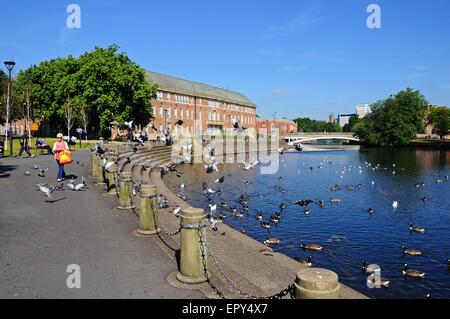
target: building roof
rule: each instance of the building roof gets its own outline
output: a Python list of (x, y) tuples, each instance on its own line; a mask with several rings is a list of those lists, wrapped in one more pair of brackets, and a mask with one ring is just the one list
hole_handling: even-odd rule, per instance
[(295, 121), (287, 119), (280, 119), (276, 118), (276, 119), (271, 118), (267, 119), (261, 118), (256, 118), (257, 121), (264, 121), (281, 122), (294, 123), (295, 125)]
[(190, 95), (203, 98), (210, 98), (231, 103), (253, 107), (257, 106), (245, 96), (243, 94), (228, 90), (211, 86), (201, 83), (170, 76), (150, 71), (146, 71), (146, 77), (149, 82), (157, 84), (160, 89), (176, 93)]

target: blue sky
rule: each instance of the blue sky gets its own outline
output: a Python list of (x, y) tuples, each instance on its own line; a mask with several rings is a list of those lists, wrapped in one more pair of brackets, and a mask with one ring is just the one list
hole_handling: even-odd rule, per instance
[[(270, 117), (276, 112), (276, 116), (290, 118), (307, 116), (319, 119), (326, 119), (330, 111), (336, 114), (354, 112), (356, 104), (373, 102), (409, 86), (421, 90), (431, 103), (450, 106), (450, 0), (374, 0), (370, 1), (352, 0), (279, 0), (176, 1), (146, 0), (121, 1), (117, 0), (52, 0), (45, 1), (15, 0), (2, 3), (2, 14), (0, 25), (0, 59), (15, 59), (19, 70), (46, 59), (72, 54), (76, 56), (97, 46), (105, 46), (115, 43), (143, 68), (242, 92), (257, 104), (259, 116)], [(365, 23), (369, 14), (365, 11), (372, 2), (381, 6), (382, 29), (369, 29)], [(81, 6), (81, 29), (68, 29), (66, 8), (71, 2)]]

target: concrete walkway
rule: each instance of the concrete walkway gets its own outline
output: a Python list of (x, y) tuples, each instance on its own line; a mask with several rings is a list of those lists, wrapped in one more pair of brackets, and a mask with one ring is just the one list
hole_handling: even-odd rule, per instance
[[(137, 226), (136, 218), (130, 212), (120, 212), (113, 209), (117, 204), (117, 199), (103, 195), (102, 187), (95, 185), (87, 178), (89, 190), (85, 192), (76, 192), (68, 190), (53, 193), (53, 199), (63, 199), (52, 204), (45, 202), (46, 197), (36, 190), (36, 184), (45, 182), (55, 185), (57, 169), (53, 156), (39, 156), (32, 159), (0, 159), (0, 298), (180, 298), (184, 299), (205, 298), (199, 291), (178, 289), (168, 284), (166, 279), (169, 274), (177, 270), (177, 266), (158, 246), (154, 240), (135, 238), (131, 234)], [(74, 164), (67, 166), (66, 173), (75, 175), (89, 177), (89, 150), (73, 153)], [(65, 283), (70, 274), (66, 272), (67, 266), (75, 263), (81, 267), (81, 289), (69, 289)], [(49, 170), (46, 178), (37, 177), (38, 171), (32, 168), (36, 163)], [(30, 170), (32, 176), (25, 176), (25, 170)], [(84, 167), (79, 166), (76, 161), (84, 163)]]

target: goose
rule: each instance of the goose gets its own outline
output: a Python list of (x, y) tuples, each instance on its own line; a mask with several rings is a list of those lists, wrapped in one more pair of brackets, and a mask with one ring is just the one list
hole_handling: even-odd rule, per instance
[(309, 215), (310, 211), (308, 207), (306, 206), (305, 205), (304, 210), (305, 215)]
[(286, 207), (285, 203), (280, 203), (279, 208), (281, 209), (285, 209)]
[(312, 261), (311, 263), (312, 257), (313, 256), (309, 256), (308, 259), (304, 260), (297, 257), (295, 257), (295, 260), (301, 264), (306, 266), (308, 267), (312, 267)]
[(421, 278), (425, 278), (426, 273), (422, 271), (414, 269), (409, 269), (407, 264), (404, 264), (403, 271), (403, 275), (409, 277)]
[(233, 211), (233, 216), (241, 218), (244, 216), (242, 212), (236, 211), (234, 213)]
[(428, 201), (428, 198), (427, 197), (423, 197), (420, 199), (424, 202)]
[(220, 202), (219, 205), (221, 208), (227, 208), (227, 203), (223, 202)]
[(410, 232), (421, 233), (425, 233), (425, 228), (421, 227), (413, 226), (412, 222), (411, 224), (410, 222), (409, 227)]
[(257, 212), (255, 216), (257, 220), (262, 220), (263, 219), (263, 215), (262, 210), (261, 212)]
[[(385, 278), (380, 278), (379, 281), (380, 287), (387, 288), (389, 287), (391, 281), (389, 279)], [(377, 279), (369, 277), (367, 280), (367, 283), (371, 283), (376, 284)]]
[(261, 225), (262, 227), (269, 230), (271, 226), (272, 225), (268, 222), (262, 222)]
[(271, 222), (276, 223), (278, 223), (280, 219), (279, 217), (275, 215), (271, 215), (270, 218)]
[(324, 201), (323, 200), (319, 200), (319, 205), (322, 209), (324, 206)]
[(219, 217), (223, 220), (227, 218), (227, 216), (224, 212), (220, 212), (219, 215)]
[(411, 256), (422, 256), (422, 251), (417, 249), (408, 249), (404, 246), (400, 247), (402, 248), (403, 253)]
[(440, 184), (444, 182), (445, 181), (441, 178), (437, 178), (439, 179), (436, 179), (436, 183)]
[(308, 199), (304, 200), (298, 200), (293, 204), (298, 205), (304, 207), (309, 205), (309, 204), (314, 202), (314, 200)]
[(264, 243), (266, 246), (273, 245), (278, 245), (280, 243), (280, 239), (273, 237), (269, 238), (269, 236), (264, 242)]
[(315, 251), (321, 251), (323, 250), (323, 246), (319, 244), (311, 243), (313, 244), (300, 244), (299, 248), (304, 249)]
[(374, 213), (374, 209), (373, 208), (369, 208), (368, 211), (369, 215), (370, 214)]
[(216, 183), (223, 183), (224, 182), (224, 178), (226, 177), (223, 176), (219, 178), (214, 181)]
[(369, 274), (373, 274), (375, 270), (373, 268), (369, 267), (370, 265), (365, 261), (367, 260), (362, 259), (361, 262), (361, 266), (364, 273)]

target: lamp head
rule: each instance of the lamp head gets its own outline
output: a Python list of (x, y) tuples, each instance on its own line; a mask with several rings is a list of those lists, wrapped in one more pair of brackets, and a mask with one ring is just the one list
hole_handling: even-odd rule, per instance
[(14, 68), (15, 64), (15, 62), (13, 61), (5, 61), (4, 63), (6, 67), (9, 70), (7, 71), (11, 71)]

